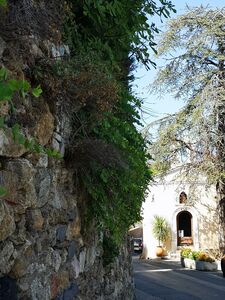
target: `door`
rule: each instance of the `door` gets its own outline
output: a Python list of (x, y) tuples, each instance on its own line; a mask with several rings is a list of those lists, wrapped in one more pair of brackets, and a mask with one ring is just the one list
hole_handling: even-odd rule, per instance
[(180, 246), (187, 245), (191, 245), (193, 244), (192, 231), (192, 215), (190, 212), (186, 211), (181, 211), (177, 216), (177, 245)]

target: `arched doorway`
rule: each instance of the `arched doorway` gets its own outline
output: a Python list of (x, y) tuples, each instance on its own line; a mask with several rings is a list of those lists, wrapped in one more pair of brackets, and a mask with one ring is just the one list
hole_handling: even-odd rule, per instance
[(181, 211), (181, 212), (177, 214), (177, 245), (180, 246), (187, 245), (191, 245), (193, 244), (192, 225), (192, 215), (190, 212), (186, 211)]

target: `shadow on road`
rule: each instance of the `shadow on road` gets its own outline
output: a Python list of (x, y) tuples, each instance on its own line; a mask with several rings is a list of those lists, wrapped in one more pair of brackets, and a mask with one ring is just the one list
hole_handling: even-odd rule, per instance
[(179, 261), (171, 260), (154, 259), (150, 260), (140, 260), (138, 255), (134, 255), (133, 260), (136, 291), (136, 299), (139, 300), (205, 300), (219, 299), (221, 300), (225, 299), (225, 280), (222, 276), (222, 271), (212, 272), (208, 272), (186, 269), (181, 266)]

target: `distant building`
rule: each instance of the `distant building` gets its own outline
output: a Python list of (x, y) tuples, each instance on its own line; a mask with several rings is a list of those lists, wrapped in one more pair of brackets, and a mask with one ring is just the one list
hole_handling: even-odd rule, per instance
[(140, 222), (138, 223), (137, 223), (129, 229), (129, 235), (133, 238), (142, 238), (143, 236), (143, 226), (141, 222)]
[(143, 206), (143, 235), (144, 253), (145, 257), (155, 257), (155, 250), (158, 245), (157, 240), (153, 237), (152, 230), (152, 223), (155, 214), (166, 218), (171, 228), (171, 236), (166, 245), (166, 250), (169, 255), (175, 254), (182, 246), (188, 246), (197, 249), (219, 249), (219, 235), (217, 205), (215, 188), (207, 186), (203, 177), (193, 182), (182, 177), (182, 168), (178, 167), (172, 171), (162, 179), (158, 178), (155, 183), (151, 184), (149, 193)]

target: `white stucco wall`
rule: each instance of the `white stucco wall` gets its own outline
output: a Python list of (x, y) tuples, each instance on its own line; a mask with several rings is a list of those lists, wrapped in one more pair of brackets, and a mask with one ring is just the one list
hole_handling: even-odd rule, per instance
[[(187, 211), (191, 213), (192, 217), (192, 226), (193, 248), (198, 249), (212, 249), (218, 248), (218, 224), (216, 210), (216, 192), (213, 187), (207, 188), (202, 178), (195, 186), (189, 182), (188, 183), (180, 180), (178, 175), (180, 169), (178, 169), (174, 172), (171, 172), (163, 181), (159, 180), (149, 187), (150, 191), (143, 205), (143, 240), (145, 256), (148, 257), (155, 257), (155, 249), (158, 243), (152, 235), (152, 223), (155, 214), (166, 218), (171, 228), (171, 240), (167, 242), (166, 247), (169, 253), (174, 253), (177, 249), (177, 214), (181, 211)], [(179, 204), (179, 196), (182, 191), (186, 192), (189, 204)]]

